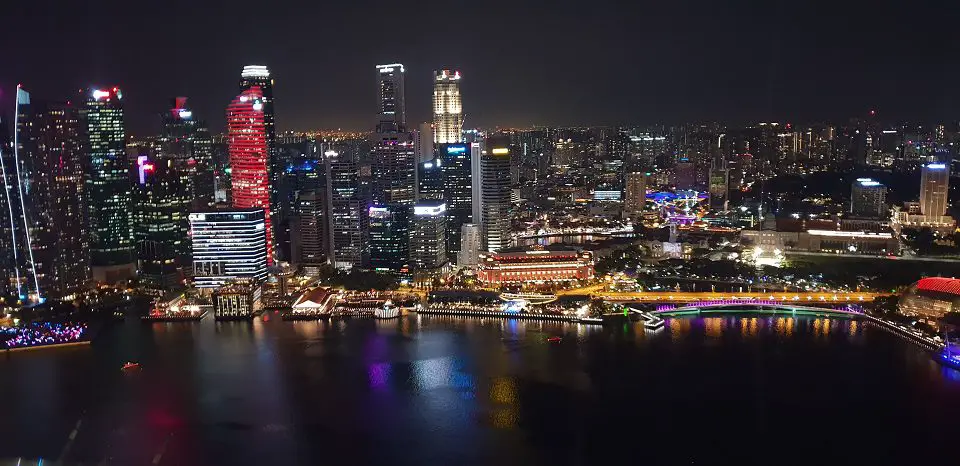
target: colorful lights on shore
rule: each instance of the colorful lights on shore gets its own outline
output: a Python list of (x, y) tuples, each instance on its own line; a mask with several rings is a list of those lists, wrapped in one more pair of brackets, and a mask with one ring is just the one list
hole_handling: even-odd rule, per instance
[(88, 328), (87, 324), (63, 324), (44, 322), (46, 323), (33, 323), (18, 327), (0, 327), (0, 349), (13, 349), (56, 344), (73, 343), (81, 341), (85, 338)]

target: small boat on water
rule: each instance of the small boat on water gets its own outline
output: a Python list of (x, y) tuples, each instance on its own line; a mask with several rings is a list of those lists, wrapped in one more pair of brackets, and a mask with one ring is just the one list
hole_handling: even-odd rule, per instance
[(128, 362), (122, 366), (121, 370), (124, 372), (133, 372), (138, 371), (141, 369), (141, 365), (139, 363), (133, 362)]
[(553, 336), (555, 337), (550, 337), (545, 341), (552, 343), (557, 343), (562, 341), (562, 338), (557, 336)]

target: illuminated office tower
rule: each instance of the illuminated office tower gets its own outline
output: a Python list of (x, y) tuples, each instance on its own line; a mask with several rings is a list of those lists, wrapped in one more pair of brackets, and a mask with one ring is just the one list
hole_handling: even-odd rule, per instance
[(444, 200), (443, 158), (437, 157), (421, 162), (418, 166), (418, 200)]
[(417, 204), (414, 208), (413, 216), (410, 222), (410, 256), (411, 264), (415, 269), (424, 270), (436, 269), (442, 266), (447, 262), (446, 245), (446, 205), (441, 201), (428, 200)]
[(470, 143), (472, 183), (472, 222), (479, 226), (482, 222), (482, 195), (481, 184), (482, 180), (481, 171), (481, 162), (483, 154), (483, 140)]
[(647, 174), (643, 172), (632, 172), (625, 175), (625, 181), (624, 206), (623, 208), (624, 216), (628, 218), (636, 218), (641, 215), (644, 209), (646, 201), (646, 186)]
[(348, 270), (365, 265), (369, 259), (369, 194), (366, 190), (361, 174), (361, 165), (353, 152), (329, 150), (324, 153), (327, 186), (327, 202), (329, 243), (331, 250), (331, 261), (337, 269)]
[[(239, 85), (239, 90), (241, 94), (254, 88), (259, 88), (261, 107), (267, 152), (267, 161), (269, 173), (270, 204), (272, 208), (268, 213), (271, 217), (271, 225), (278, 222), (277, 216), (282, 213), (275, 208), (278, 204), (280, 183), (280, 177), (287, 164), (283, 159), (277, 141), (275, 122), (274, 98), (273, 91), (274, 81), (267, 66), (261, 65), (245, 65), (242, 70)], [(270, 256), (268, 260), (273, 260), (273, 230), (270, 229)]]
[(211, 140), (202, 123), (195, 120), (192, 111), (186, 108), (186, 97), (172, 98), (168, 110), (160, 114), (161, 131), (152, 150), (139, 153), (137, 159), (137, 178), (134, 184), (133, 229), (136, 244), (141, 285), (154, 290), (165, 291), (181, 287), (190, 268), (190, 244), (188, 215), (192, 208), (208, 209), (213, 201)]
[[(158, 140), (160, 153), (163, 157), (175, 161), (179, 169), (181, 185), (186, 188), (181, 192), (187, 197), (187, 205), (200, 209), (212, 207), (214, 200), (214, 185), (213, 148), (212, 138), (204, 122), (196, 118), (193, 112), (186, 105), (187, 97), (176, 97), (171, 100), (171, 107), (165, 112), (161, 113), (161, 132)], [(186, 221), (184, 216), (184, 226)]]
[(415, 136), (415, 147), (417, 154), (417, 162), (421, 163), (430, 159), (434, 156), (434, 132), (432, 124), (433, 123), (428, 122), (420, 124)]
[(509, 231), (510, 223), (511, 188), (510, 183), (510, 159), (509, 138), (501, 137), (491, 137), (486, 139), (486, 149), (481, 157), (481, 228), (484, 250), (490, 252), (496, 252), (510, 245)]
[(84, 147), (87, 159), (85, 178), (86, 213), (92, 276), (97, 282), (116, 283), (134, 277), (136, 268), (135, 253), (130, 217), (131, 203), (131, 185), (129, 163), (126, 153), (122, 93), (117, 87), (110, 89), (89, 89), (83, 97), (85, 102), (81, 112), (82, 128), (85, 132)]
[(944, 163), (932, 163), (921, 166), (920, 204), (921, 214), (929, 218), (941, 217), (946, 215), (948, 199), (949, 179), (949, 167)]
[(153, 290), (164, 291), (176, 288), (182, 284), (181, 268), (189, 256), (188, 229), (189, 200), (187, 195), (190, 177), (177, 162), (167, 154), (158, 151), (157, 155), (139, 155), (137, 161), (137, 181), (133, 190), (134, 201), (132, 211), (133, 235), (137, 248), (138, 268), (141, 286)]
[(869, 178), (859, 178), (853, 183), (851, 191), (851, 201), (850, 212), (854, 215), (876, 217), (881, 217), (887, 212), (886, 199), (887, 188), (879, 182)]
[(267, 277), (267, 250), (265, 214), (264, 209), (253, 208), (249, 209), (235, 209), (195, 212), (189, 214), (190, 229), (192, 240), (193, 274), (194, 285), (198, 288), (216, 288), (238, 279), (249, 279), (256, 283), (261, 283)]
[(291, 247), (292, 251), (291, 260), (293, 264), (302, 266), (304, 271), (311, 272), (318, 272), (320, 266), (325, 263), (329, 255), (327, 211), (326, 190), (322, 188), (320, 189), (300, 192), (295, 202), (294, 215), (291, 224)]
[(460, 232), (462, 224), (473, 223), (473, 182), (470, 145), (460, 143), (456, 144), (441, 144), (439, 156), (444, 160), (441, 168), (442, 174), (444, 193), (443, 199), (446, 205), (447, 225), (447, 251), (451, 256), (460, 250)]
[(31, 98), (30, 94), (17, 87), (14, 143), (11, 147), (0, 142), (0, 166), (8, 190), (0, 193), (0, 204), (7, 215), (0, 216), (3, 231), (0, 246), (8, 255), (4, 263), (17, 266), (9, 269), (11, 289), (25, 302), (43, 302), (49, 297), (59, 299), (68, 298), (81, 288), (88, 277), (89, 258), (86, 254), (83, 214), (83, 155), (78, 110), (69, 104), (38, 101)]
[(371, 267), (378, 271), (403, 271), (408, 262), (409, 254), (409, 218), (410, 210), (409, 206), (395, 204), (387, 206), (370, 206), (369, 211), (369, 221), (370, 263)]
[(376, 205), (391, 205), (395, 204), (412, 205), (416, 197), (416, 181), (417, 147), (415, 134), (406, 132), (404, 93), (404, 68), (402, 64), (377, 65), (378, 121), (376, 127), (374, 146), (371, 153), (371, 169), (374, 175), (372, 179), (372, 199)]
[(404, 81), (404, 65), (398, 64), (376, 65), (377, 73), (378, 97), (379, 106), (378, 111), (378, 120), (376, 128), (376, 133), (404, 132), (406, 127), (405, 114)]
[(412, 205), (415, 201), (416, 177), (415, 173), (416, 165), (416, 152), (412, 134), (404, 132), (393, 132), (391, 133), (377, 133), (376, 141), (371, 153), (372, 187), (373, 202), (383, 205), (394, 204)]
[(459, 71), (441, 70), (435, 72), (433, 99), (433, 118), (434, 142), (438, 144), (455, 143), (462, 143), (462, 134), (463, 116), (460, 89), (460, 82), (461, 76)]
[(268, 166), (268, 135), (266, 131), (264, 115), (264, 104), (260, 88), (253, 86), (237, 96), (227, 108), (228, 143), (230, 156), (232, 205), (236, 208), (259, 208), (266, 211), (267, 265), (273, 265), (273, 237)]
[(481, 237), (480, 226), (476, 224), (463, 224), (461, 227), (461, 246), (457, 256), (457, 265), (460, 267), (473, 267), (477, 266), (478, 259), (481, 243)]

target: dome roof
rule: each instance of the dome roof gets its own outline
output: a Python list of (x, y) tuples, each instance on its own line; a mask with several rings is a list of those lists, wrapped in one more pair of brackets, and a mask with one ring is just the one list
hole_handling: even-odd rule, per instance
[(927, 277), (916, 282), (915, 286), (918, 291), (931, 291), (951, 294), (960, 296), (960, 279), (937, 277)]

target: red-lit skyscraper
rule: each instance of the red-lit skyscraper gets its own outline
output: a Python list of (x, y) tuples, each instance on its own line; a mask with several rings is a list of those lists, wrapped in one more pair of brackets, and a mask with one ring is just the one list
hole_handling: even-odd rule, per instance
[(227, 108), (227, 118), (232, 187), (232, 203), (235, 208), (262, 208), (265, 212), (267, 258), (268, 266), (273, 264), (273, 233), (270, 214), (270, 197), (267, 132), (265, 124), (263, 95), (259, 86), (251, 86), (236, 97)]

